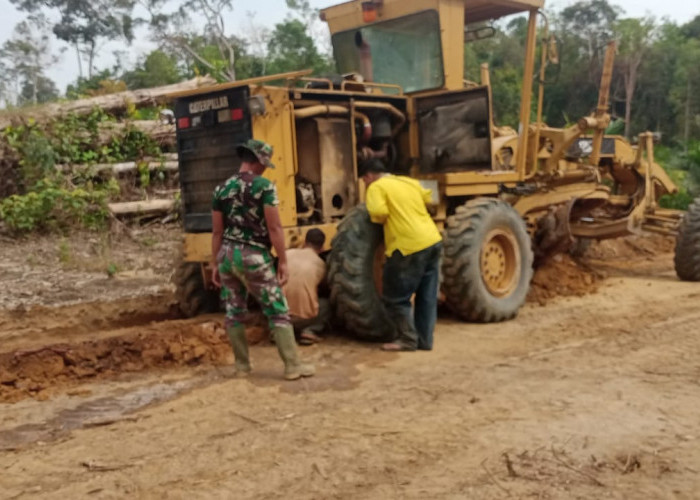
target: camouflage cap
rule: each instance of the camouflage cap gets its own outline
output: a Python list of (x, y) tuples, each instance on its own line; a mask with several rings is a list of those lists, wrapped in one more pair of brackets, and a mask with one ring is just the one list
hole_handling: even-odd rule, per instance
[(243, 150), (247, 150), (254, 154), (261, 164), (269, 168), (275, 168), (274, 164), (271, 161), (271, 157), (273, 153), (273, 147), (270, 145), (262, 141), (254, 139), (250, 139), (243, 143), (238, 145), (236, 149), (237, 153), (240, 155)]

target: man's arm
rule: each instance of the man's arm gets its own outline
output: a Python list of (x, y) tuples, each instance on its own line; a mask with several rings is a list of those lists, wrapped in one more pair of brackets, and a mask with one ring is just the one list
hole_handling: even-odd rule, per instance
[(287, 259), (286, 255), (285, 240), (278, 209), (277, 206), (269, 205), (264, 205), (264, 215), (269, 234), (270, 241), (278, 257), (277, 276), (281, 286), (285, 285), (288, 279)]
[(375, 182), (366, 190), (366, 206), (372, 222), (381, 224), (385, 223), (389, 215), (388, 205), (384, 191), (377, 186)]
[(212, 210), (212, 256), (211, 260), (212, 274), (212, 281), (216, 287), (220, 287), (221, 285), (218, 269), (217, 257), (222, 245), (223, 235), (224, 230), (223, 213), (220, 211)]

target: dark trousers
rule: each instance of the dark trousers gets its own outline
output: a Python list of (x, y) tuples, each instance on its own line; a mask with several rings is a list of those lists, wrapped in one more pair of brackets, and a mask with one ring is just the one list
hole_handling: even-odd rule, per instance
[[(383, 271), (383, 300), (388, 312), (396, 324), (397, 330), (396, 342), (408, 349), (431, 350), (433, 343), (433, 332), (437, 316), (437, 307), (439, 272), (439, 263), (443, 244), (439, 242), (423, 250), (406, 256), (396, 251), (386, 261)], [(413, 312), (410, 300), (414, 293), (415, 297)]]
[(299, 318), (293, 315), (291, 316), (292, 324), (297, 335), (305, 330), (308, 330), (317, 335), (322, 334), (326, 329), (331, 317), (330, 301), (326, 298), (319, 298), (318, 301), (319, 306), (317, 317), (306, 319)]

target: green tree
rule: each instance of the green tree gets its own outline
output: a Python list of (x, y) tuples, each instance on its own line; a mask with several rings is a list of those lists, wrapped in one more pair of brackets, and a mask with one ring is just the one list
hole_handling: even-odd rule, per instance
[(139, 65), (133, 70), (125, 73), (122, 79), (125, 81), (128, 87), (134, 89), (155, 87), (175, 83), (181, 80), (182, 76), (177, 64), (177, 60), (172, 56), (160, 50), (154, 50), (147, 55)]
[(653, 40), (655, 28), (655, 23), (653, 19), (626, 18), (619, 21), (615, 24), (615, 30), (619, 37), (618, 55), (616, 59), (616, 65), (622, 74), (625, 110), (624, 114), (625, 124), (624, 135), (629, 139), (630, 131), (633, 99), (638, 83), (638, 75), (640, 66), (650, 50)]
[(679, 122), (680, 138), (686, 150), (691, 139), (700, 137), (700, 66), (698, 62), (700, 58), (700, 39), (691, 38), (676, 47), (678, 58), (678, 64), (673, 79), (674, 83), (671, 92), (671, 99), (675, 107)]
[[(161, 50), (167, 55), (175, 60), (181, 74), (189, 78), (205, 74), (210, 74), (222, 82), (229, 81), (228, 60), (222, 59), (218, 45), (208, 37), (196, 35), (190, 35), (183, 38), (182, 43), (190, 47), (191, 51), (183, 51), (171, 46), (166, 45)], [(264, 75), (264, 59), (248, 53), (246, 41), (232, 37), (229, 41), (234, 50), (234, 73), (239, 80)], [(196, 57), (191, 54), (197, 53)]]
[(682, 26), (681, 30), (683, 34), (686, 38), (696, 38), (700, 39), (700, 15), (697, 15), (689, 22)]
[[(55, 64), (59, 59), (51, 53), (49, 24), (45, 16), (40, 14), (31, 16), (16, 26), (10, 39), (6, 41), (0, 49), (0, 60), (4, 69), (0, 75), (5, 91), (4, 100), (11, 104), (35, 104), (40, 102), (39, 95), (41, 90), (48, 91), (48, 80), (44, 74), (44, 70)], [(40, 98), (44, 99), (49, 96), (43, 92)], [(55, 95), (55, 85), (51, 82), (53, 87)]]
[(24, 81), (20, 95), (22, 102), (40, 103), (45, 103), (57, 99), (59, 96), (59, 92), (54, 82), (50, 79), (40, 74), (37, 79), (32, 81)]
[[(163, 46), (172, 51), (178, 51), (185, 54), (218, 80), (236, 80), (236, 38), (226, 33), (225, 15), (232, 10), (232, 0), (146, 0), (145, 4), (149, 13), (149, 23), (153, 38)], [(204, 18), (204, 25), (200, 34), (191, 28), (196, 22), (195, 14)]]
[(72, 45), (75, 49), (79, 66), (79, 76), (83, 78), (83, 58), (87, 63), (87, 77), (91, 79), (94, 69), (94, 63), (101, 41), (108, 40), (122, 39), (130, 43), (133, 38), (133, 20), (132, 16), (135, 0), (10, 0), (19, 10), (32, 13), (45, 13), (49, 12), (57, 14), (57, 21), (52, 24), (53, 33), (60, 39)]
[(77, 99), (89, 96), (103, 95), (126, 90), (126, 84), (118, 78), (114, 71), (109, 69), (103, 69), (89, 78), (85, 78), (79, 77), (76, 82), (67, 86), (66, 93), (66, 97), (73, 99)]
[(618, 6), (612, 5), (605, 0), (582, 0), (564, 9), (559, 16), (562, 24), (560, 35), (565, 33), (578, 42), (578, 49), (588, 62), (592, 63), (601, 58), (603, 50), (607, 41), (613, 38), (614, 24), (621, 12)]
[(685, 40), (678, 26), (670, 22), (665, 22), (658, 27), (658, 35), (650, 46), (642, 64), (640, 65), (638, 78), (639, 84), (635, 93), (636, 104), (632, 111), (631, 121), (634, 130), (652, 130), (662, 132), (662, 140), (669, 145), (678, 128), (677, 112), (670, 97), (678, 64), (678, 47), (684, 44)]
[(305, 25), (302, 21), (295, 19), (289, 19), (275, 26), (268, 44), (268, 74), (272, 74), (304, 69), (312, 69), (315, 74), (326, 73), (331, 70), (330, 60), (320, 54), (312, 38), (307, 34)]

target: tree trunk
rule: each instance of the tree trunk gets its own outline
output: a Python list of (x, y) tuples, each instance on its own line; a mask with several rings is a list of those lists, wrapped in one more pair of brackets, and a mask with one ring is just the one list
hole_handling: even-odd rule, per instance
[(175, 124), (167, 124), (157, 120), (136, 120), (124, 122), (108, 122), (100, 126), (99, 135), (99, 145), (108, 145), (112, 140), (121, 136), (126, 128), (132, 127), (144, 133), (152, 139), (164, 150), (174, 150), (176, 145), (176, 133)]
[(90, 45), (88, 55), (88, 79), (91, 79), (93, 75), (93, 68), (95, 53), (95, 47), (96, 45), (94, 41), (90, 43)]
[(135, 215), (151, 215), (164, 214), (172, 211), (176, 205), (175, 200), (169, 199), (158, 199), (154, 200), (150, 200), (131, 202), (110, 203), (108, 206), (110, 212), (116, 216)]
[(76, 42), (75, 47), (77, 58), (79, 73), (79, 79), (82, 79), (83, 77), (82, 60), (79, 47), (77, 43)]
[(684, 151), (687, 155), (688, 149), (689, 136), (690, 126), (690, 111), (691, 89), (691, 79), (689, 75), (687, 78), (687, 86), (685, 107), (684, 128), (683, 142), (684, 144)]
[(641, 54), (639, 56), (630, 61), (629, 64), (628, 69), (625, 75), (625, 124), (624, 135), (629, 141), (630, 124), (633, 98), (636, 86), (637, 71), (641, 62)]
[(190, 90), (215, 84), (216, 80), (209, 76), (204, 76), (178, 83), (154, 88), (122, 92), (61, 103), (50, 103), (35, 109), (27, 110), (21, 110), (15, 114), (5, 113), (0, 119), (0, 130), (16, 122), (22, 122), (29, 118), (34, 118), (39, 120), (72, 113), (79, 114), (85, 114), (90, 112), (96, 107), (112, 113), (125, 111), (129, 104), (137, 108), (142, 107), (166, 104), (170, 101), (169, 95), (175, 92)]
[[(109, 171), (114, 177), (124, 173), (135, 172), (139, 169), (136, 162), (124, 162), (122, 163), (101, 164), (87, 165), (66, 165), (64, 164), (56, 165), (56, 169), (63, 172), (80, 172), (81, 170), (88, 171), (95, 174), (101, 174)], [(163, 162), (153, 159), (148, 162), (148, 170), (151, 171), (161, 170), (169, 172), (178, 172), (178, 163), (177, 159), (173, 160), (164, 160)]]

